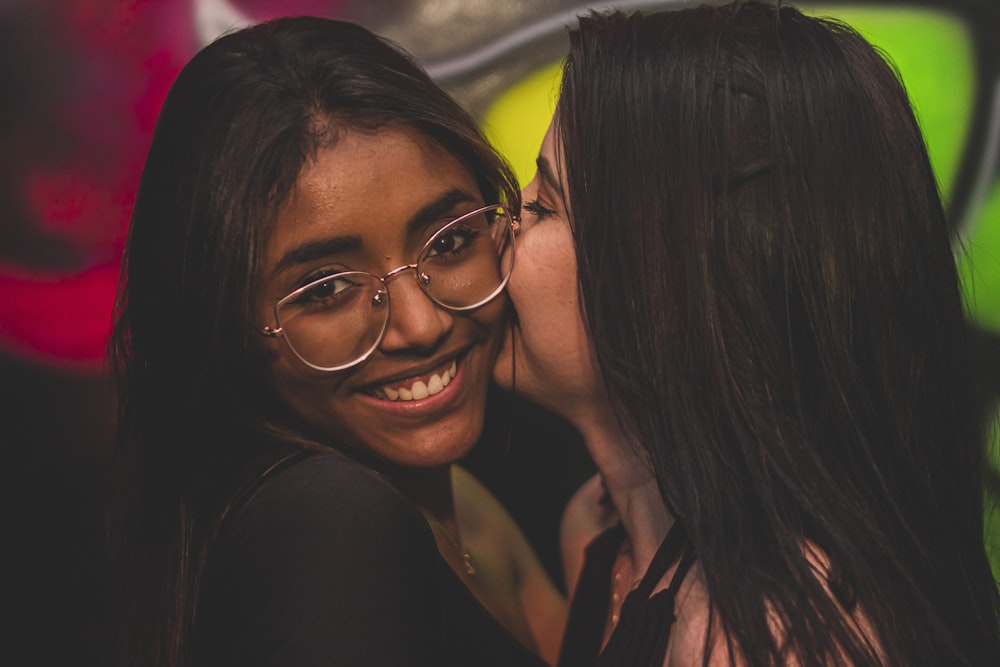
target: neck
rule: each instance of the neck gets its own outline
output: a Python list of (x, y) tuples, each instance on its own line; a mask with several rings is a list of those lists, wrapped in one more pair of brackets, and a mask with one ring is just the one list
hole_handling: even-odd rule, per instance
[(641, 448), (629, 443), (613, 415), (606, 415), (604, 419), (594, 419), (576, 425), (600, 474), (611, 501), (618, 513), (627, 534), (628, 551), (633, 573), (645, 572), (667, 532), (673, 524), (675, 518), (667, 509), (659, 490), (655, 476)]
[(425, 469), (401, 469), (390, 475), (398, 489), (415, 503), (426, 519), (436, 542), (440, 554), (453, 570), (460, 576), (473, 577), (477, 572), (473, 557), (463, 540), (459, 527), (454, 498), (452, 464), (437, 468)]
[(457, 527), (452, 479), (452, 465), (430, 468), (411, 468), (405, 467), (387, 470), (387, 473), (397, 488), (416, 505), (424, 515), (442, 525), (454, 534), (457, 533)]

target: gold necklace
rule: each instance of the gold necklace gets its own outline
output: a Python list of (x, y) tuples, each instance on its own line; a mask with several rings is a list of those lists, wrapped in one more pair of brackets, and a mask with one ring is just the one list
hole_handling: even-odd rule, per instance
[(445, 537), (456, 549), (462, 558), (464, 569), (467, 574), (471, 576), (475, 575), (477, 571), (473, 563), (472, 557), (468, 550), (449, 532), (445, 526), (431, 516), (425, 516), (432, 526), (436, 526)]
[(616, 626), (620, 618), (621, 611), (625, 597), (636, 587), (641, 579), (641, 577), (633, 579), (626, 587), (622, 585), (626, 568), (631, 572), (631, 561), (630, 563), (631, 549), (624, 546), (619, 553), (618, 558), (623, 561), (621, 565), (615, 568), (612, 585), (611, 608), (611, 627)]

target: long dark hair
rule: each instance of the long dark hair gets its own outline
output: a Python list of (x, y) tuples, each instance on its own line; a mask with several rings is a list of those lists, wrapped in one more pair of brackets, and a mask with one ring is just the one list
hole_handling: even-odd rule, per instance
[[(920, 131), (898, 76), (876, 50), (847, 25), (756, 2), (648, 14), (591, 14), (572, 33), (557, 112), (578, 250), (581, 296), (607, 390), (628, 436), (648, 452), (664, 501), (686, 527), (704, 572), (713, 618), (736, 654), (751, 665), (801, 664), (1000, 665), (997, 590), (983, 546), (984, 443), (973, 401), (963, 304), (945, 215)], [(816, 545), (829, 562), (828, 591), (803, 547)], [(870, 630), (861, 630), (846, 612), (860, 610)]]
[(270, 397), (254, 352), (257, 288), (265, 238), (303, 166), (319, 147), (333, 144), (346, 129), (373, 131), (390, 124), (408, 127), (456, 156), (477, 179), (485, 200), (519, 204), (515, 176), (484, 139), (474, 120), (401, 50), (354, 23), (309, 17), (278, 19), (223, 36), (196, 54), (179, 75), (162, 108), (142, 176), (127, 243), (109, 358), (116, 380), (120, 405), (119, 441), (115, 464), (122, 485), (110, 526), (122, 575), (120, 657), (124, 664), (183, 665), (197, 604), (199, 580), (221, 516), (250, 467), (277, 456), (278, 447), (330, 447), (296, 430)]

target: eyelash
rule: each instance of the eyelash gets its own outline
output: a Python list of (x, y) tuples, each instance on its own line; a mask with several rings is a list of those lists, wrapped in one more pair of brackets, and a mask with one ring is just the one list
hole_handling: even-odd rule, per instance
[(328, 268), (318, 270), (301, 280), (295, 289), (300, 288), (324, 278), (330, 278), (338, 274), (350, 270), (345, 268)]
[(527, 202), (522, 205), (522, 209), (536, 216), (541, 219), (551, 215), (555, 215), (555, 211), (544, 206), (536, 199)]

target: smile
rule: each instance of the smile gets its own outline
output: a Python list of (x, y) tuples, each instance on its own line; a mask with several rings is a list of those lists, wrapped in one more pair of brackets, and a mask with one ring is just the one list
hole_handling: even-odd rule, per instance
[(409, 401), (420, 400), (439, 393), (450, 383), (457, 373), (457, 361), (453, 359), (449, 366), (437, 372), (418, 378), (412, 378), (393, 385), (386, 385), (376, 388), (372, 392), (375, 397), (387, 401)]

